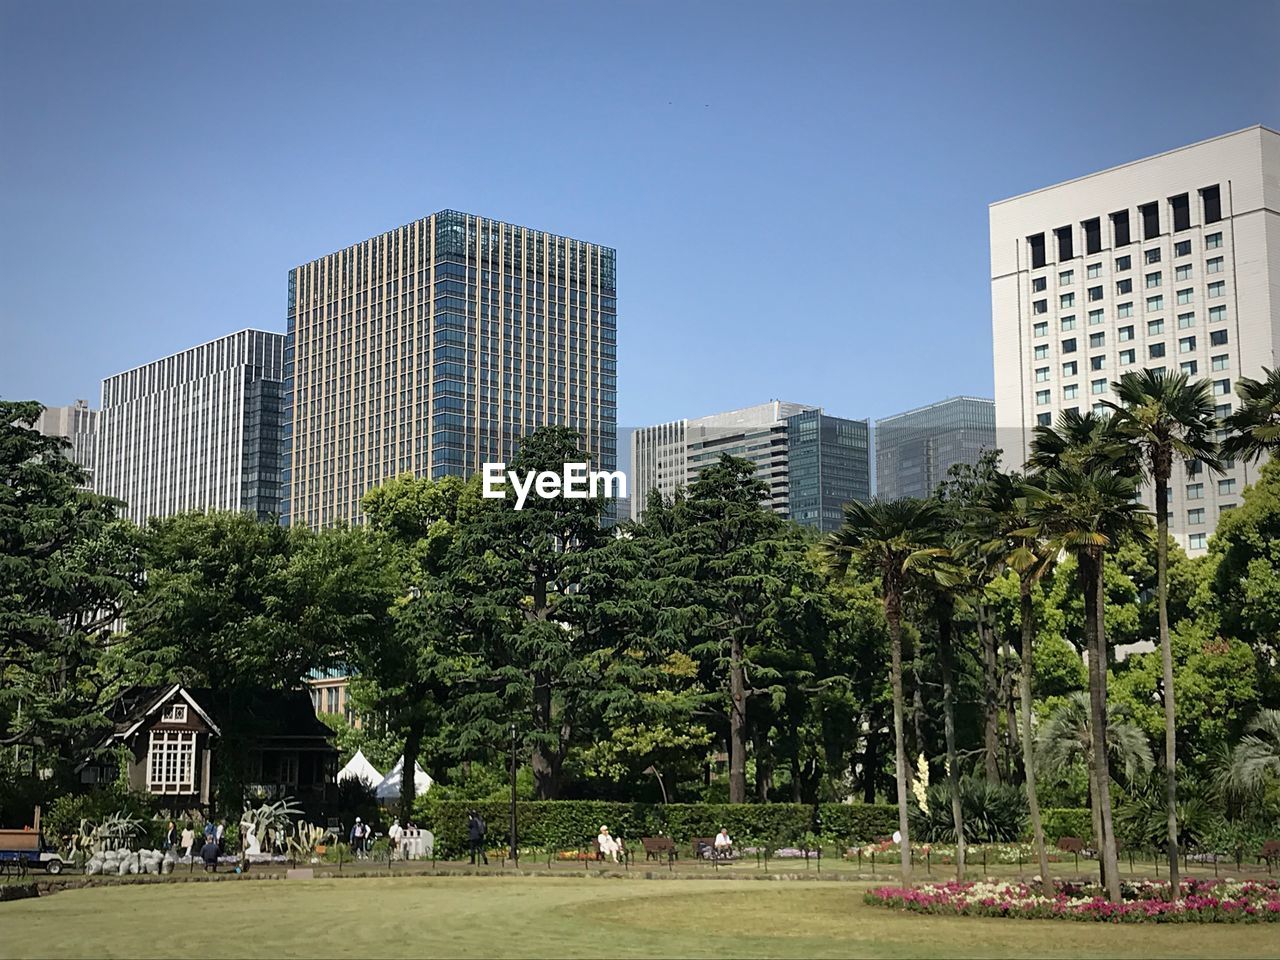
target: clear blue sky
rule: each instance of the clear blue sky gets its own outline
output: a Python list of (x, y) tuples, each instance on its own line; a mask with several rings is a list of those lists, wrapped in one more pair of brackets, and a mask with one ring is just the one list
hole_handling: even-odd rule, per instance
[(97, 397), (101, 377), (248, 325), (283, 330), (288, 268), (447, 206), (611, 245), (618, 249), (620, 425), (703, 414), (776, 397), (819, 403), (836, 415), (877, 417), (956, 393), (991, 394), (987, 205), (990, 201), (1259, 122), (1280, 126), (1280, 3), (615, 3), (105, 3), (2, 0), (0, 17), (0, 396), (58, 403)]

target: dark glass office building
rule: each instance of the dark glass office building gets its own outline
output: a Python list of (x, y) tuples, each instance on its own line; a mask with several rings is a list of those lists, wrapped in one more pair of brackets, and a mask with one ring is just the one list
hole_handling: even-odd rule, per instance
[(956, 397), (876, 421), (875, 428), (876, 475), (876, 495), (883, 499), (930, 496), (945, 479), (954, 464), (977, 464), (983, 451), (996, 449), (994, 402), (988, 398)]
[(788, 477), (788, 515), (794, 522), (830, 533), (839, 528), (843, 517), (843, 505), (852, 500), (867, 502), (871, 497), (869, 440), (869, 426), (867, 420), (853, 420), (826, 415), (819, 409), (809, 409), (786, 418)]
[(597, 469), (616, 468), (616, 320), (615, 251), (611, 248), (455, 211), (442, 211), (296, 268), (289, 273), (285, 394), (285, 442), (292, 455), (283, 475), (287, 522), (318, 528), (362, 519), (360, 501), (367, 490), (402, 472), (422, 476), (470, 475), (487, 462), (510, 462), (521, 439), (540, 425), (561, 424), (579, 431)]

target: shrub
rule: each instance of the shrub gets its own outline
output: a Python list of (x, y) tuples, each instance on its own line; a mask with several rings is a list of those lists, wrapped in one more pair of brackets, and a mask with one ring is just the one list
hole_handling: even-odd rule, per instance
[[(1022, 834), (1027, 814), (1025, 795), (1021, 788), (1011, 785), (994, 784), (977, 777), (965, 777), (958, 781), (966, 842), (973, 843), (1009, 841), (1018, 839)], [(915, 838), (927, 842), (956, 842), (949, 786), (946, 782), (929, 787), (927, 792), (928, 812), (915, 808), (911, 811), (911, 829)]]
[(1090, 810), (1086, 808), (1047, 808), (1042, 811), (1042, 825), (1047, 844), (1056, 844), (1061, 837), (1070, 836), (1083, 839), (1087, 843), (1091, 841), (1093, 833), (1092, 818)]

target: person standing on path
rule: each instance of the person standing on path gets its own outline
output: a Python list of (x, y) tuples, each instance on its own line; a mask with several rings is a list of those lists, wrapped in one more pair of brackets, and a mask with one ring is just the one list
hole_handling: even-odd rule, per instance
[(470, 847), (470, 861), (473, 866), (477, 863), (477, 855), (481, 858), (484, 864), (488, 865), (487, 853), (485, 849), (484, 841), (487, 833), (487, 825), (477, 811), (473, 810), (469, 812), (468, 827), (468, 832)]

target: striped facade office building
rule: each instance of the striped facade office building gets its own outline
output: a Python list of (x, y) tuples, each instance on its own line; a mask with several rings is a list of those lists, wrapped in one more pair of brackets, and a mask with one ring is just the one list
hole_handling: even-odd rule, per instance
[(285, 471), (286, 522), (317, 529), (362, 519), (361, 499), (368, 490), (399, 474), (434, 477), (471, 475), (486, 462), (512, 461), (521, 439), (541, 425), (563, 424), (579, 432), (596, 468), (616, 467), (616, 324), (615, 251), (611, 248), (455, 211), (442, 211), (297, 267), (288, 276), (285, 439), (292, 458)]
[(266, 521), (280, 514), (280, 478), (283, 454), (281, 424), (285, 337), (278, 333), (247, 329), (104, 379), (94, 469), (94, 490), (126, 502), (123, 514), (138, 523), (191, 510), (247, 511)]

